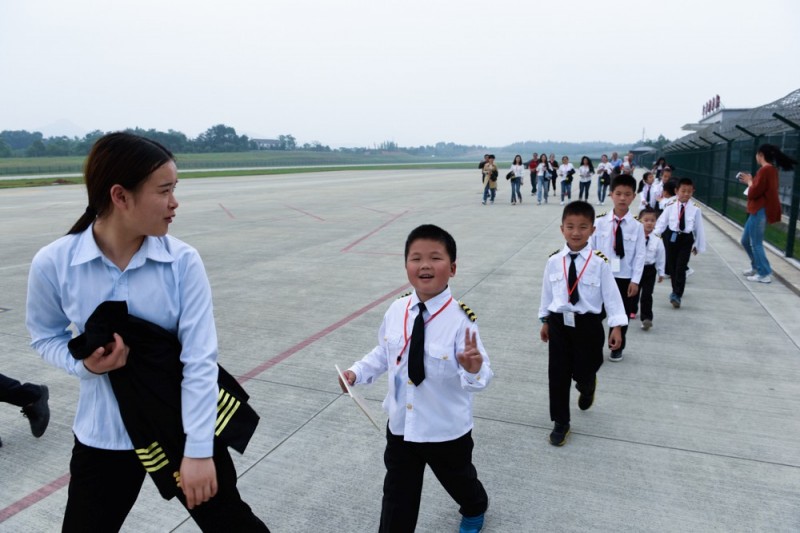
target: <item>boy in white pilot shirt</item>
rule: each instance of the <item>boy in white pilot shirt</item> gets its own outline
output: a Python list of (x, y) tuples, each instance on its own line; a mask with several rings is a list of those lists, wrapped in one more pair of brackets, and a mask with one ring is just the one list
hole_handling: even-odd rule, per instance
[(541, 340), (548, 343), (550, 416), (555, 426), (548, 439), (553, 446), (563, 446), (570, 429), (569, 399), (572, 379), (575, 380), (580, 393), (578, 404), (581, 410), (588, 410), (593, 403), (596, 387), (596, 374), (603, 361), (603, 344), (605, 337), (602, 312), (604, 307), (611, 330), (608, 343), (613, 351), (621, 344), (621, 326), (627, 325), (626, 311), (607, 259), (603, 253), (590, 247), (588, 243), (594, 229), (594, 209), (587, 201), (574, 201), (563, 209), (561, 230), (567, 242), (564, 248), (553, 253), (548, 260), (543, 277), (539, 318), (542, 323), (540, 334)]
[(665, 245), (668, 249), (666, 271), (671, 275), (672, 291), (670, 302), (675, 309), (680, 308), (685, 287), (688, 263), (691, 255), (706, 251), (706, 246), (701, 211), (691, 200), (694, 190), (693, 181), (689, 178), (680, 178), (676, 194), (676, 200), (667, 206), (659, 218), (653, 231), (658, 235), (662, 235), (668, 227), (670, 233)]
[(388, 414), (387, 445), (384, 458), (387, 471), (384, 483), (380, 532), (414, 531), (418, 516), (425, 464), (429, 465), (446, 490), (460, 506), (462, 533), (480, 531), (489, 500), (472, 463), (472, 393), (485, 389), (493, 375), (485, 350), (480, 339), (474, 313), (452, 297), (447, 281), (456, 273), (456, 243), (449, 233), (435, 225), (422, 225), (413, 230), (406, 239), (405, 252), (407, 276), (415, 291), (395, 301), (386, 313), (379, 331), (379, 345), (343, 373), (350, 384), (370, 383), (388, 370), (388, 393), (382, 406)]
[(654, 182), (655, 178), (654, 174), (651, 172), (647, 172), (643, 175), (642, 182), (642, 189), (640, 193), (640, 211), (646, 208), (654, 208), (658, 203), (656, 193), (661, 191), (657, 190)]
[(646, 206), (639, 214), (638, 218), (644, 229), (645, 233), (646, 257), (640, 287), (642, 329), (646, 331), (652, 328), (653, 322), (653, 293), (656, 280), (661, 284), (665, 274), (665, 248), (661, 238), (653, 234), (657, 218), (656, 211)]
[[(629, 208), (636, 196), (636, 180), (631, 175), (623, 174), (613, 178), (611, 186), (611, 196), (614, 207), (612, 211), (599, 215), (595, 220), (595, 231), (589, 241), (591, 247), (602, 252), (608, 257), (613, 275), (615, 279), (626, 310), (626, 316), (634, 319), (639, 286), (645, 261), (645, 237), (643, 227), (632, 215)], [(627, 323), (621, 327), (621, 343), (616, 349), (612, 349), (609, 360), (613, 362), (621, 362), (626, 344)]]

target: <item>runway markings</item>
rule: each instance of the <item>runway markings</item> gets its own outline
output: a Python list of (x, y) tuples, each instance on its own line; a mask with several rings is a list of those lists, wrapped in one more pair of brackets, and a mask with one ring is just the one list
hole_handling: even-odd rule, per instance
[(235, 219), (235, 216), (221, 203), (217, 204), (220, 206), (231, 219)]
[(340, 251), (343, 252), (350, 252), (350, 250), (358, 244), (362, 242), (376, 233), (385, 227), (394, 222), (398, 219), (410, 211), (406, 210), (401, 213), (396, 215), (389, 220), (372, 231), (349, 244)]
[(297, 211), (303, 214), (321, 221), (324, 221), (324, 219), (308, 212), (298, 208), (288, 205), (285, 206), (288, 208)]

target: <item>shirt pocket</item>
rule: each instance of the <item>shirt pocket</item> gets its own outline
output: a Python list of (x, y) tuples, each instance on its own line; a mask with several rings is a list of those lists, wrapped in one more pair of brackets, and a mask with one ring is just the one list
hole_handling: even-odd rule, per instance
[(581, 278), (579, 282), (579, 291), (588, 296), (591, 295), (600, 294), (601, 279), (599, 272), (586, 272)]
[(432, 343), (427, 347), (427, 354), (425, 367), (426, 371), (426, 379), (429, 377), (441, 381), (456, 378), (458, 377), (458, 362), (452, 345), (446, 345), (438, 343)]
[(405, 343), (404, 338), (399, 335), (389, 335), (383, 338), (386, 344), (386, 353), (389, 361), (388, 368), (389, 373), (392, 375), (396, 373), (398, 365), (397, 363), (398, 357), (407, 356), (403, 352)]

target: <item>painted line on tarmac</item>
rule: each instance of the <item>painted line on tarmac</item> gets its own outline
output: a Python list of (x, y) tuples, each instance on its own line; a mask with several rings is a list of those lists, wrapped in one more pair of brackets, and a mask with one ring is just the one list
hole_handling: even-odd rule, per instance
[(272, 367), (283, 361), (292, 355), (303, 349), (355, 319), (359, 317), (375, 307), (409, 288), (410, 284), (406, 283), (382, 296), (370, 303), (331, 325), (310, 336), (297, 344), (241, 375), (238, 379), (239, 383), (244, 383)]
[(13, 503), (5, 508), (0, 510), (0, 523), (1, 523), (52, 494), (53, 493), (68, 485), (70, 475), (68, 472), (57, 479), (38, 489), (32, 493)]
[(396, 215), (392, 218), (372, 231), (358, 239), (349, 244), (340, 251), (343, 252), (348, 252), (354, 247), (358, 244), (370, 237), (382, 229), (395, 221), (410, 211), (406, 210), (401, 213)]
[(324, 219), (320, 217), (303, 210), (289, 205), (286, 205), (287, 208), (297, 211), (303, 214), (321, 221), (325, 221)]
[(235, 219), (235, 216), (221, 203), (217, 204), (220, 206), (231, 219)]

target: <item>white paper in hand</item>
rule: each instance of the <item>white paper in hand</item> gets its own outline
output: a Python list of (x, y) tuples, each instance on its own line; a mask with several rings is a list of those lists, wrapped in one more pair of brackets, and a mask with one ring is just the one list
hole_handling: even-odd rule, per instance
[(371, 414), (363, 398), (357, 393), (352, 388), (338, 366), (339, 365), (335, 365), (339, 378), (344, 385), (349, 396), (353, 399), (356, 404), (373, 425), (379, 432), (383, 432), (380, 426)]

